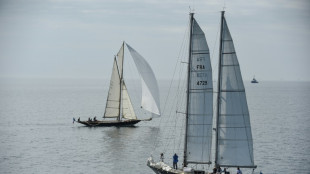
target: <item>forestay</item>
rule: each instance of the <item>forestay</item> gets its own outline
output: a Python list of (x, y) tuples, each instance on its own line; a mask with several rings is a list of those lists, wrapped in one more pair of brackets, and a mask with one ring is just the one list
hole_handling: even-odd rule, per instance
[(217, 164), (221, 166), (231, 166), (250, 167), (254, 167), (253, 147), (253, 143), (250, 122), (249, 113), (246, 98), (245, 89), (243, 83), (239, 65), (235, 51), (233, 42), (225, 19), (223, 16), (222, 21), (222, 49), (220, 53), (221, 64), (220, 67), (221, 69), (219, 99), (219, 111), (217, 128), (218, 130), (218, 141)]
[(146, 110), (158, 115), (160, 115), (160, 109), (159, 94), (159, 90), (156, 78), (150, 66), (142, 56), (131, 47), (127, 44), (126, 44), (134, 61), (139, 73), (141, 77), (142, 85), (142, 97), (141, 106)]
[(190, 67), (189, 71), (188, 92), (189, 90), (188, 101), (188, 110), (187, 108), (188, 115), (186, 141), (186, 153), (187, 163), (211, 163), (210, 161), (212, 138), (213, 102), (213, 94), (212, 71), (210, 60), (209, 50), (204, 33), (194, 18), (193, 17), (192, 29), (191, 44), (189, 63)]

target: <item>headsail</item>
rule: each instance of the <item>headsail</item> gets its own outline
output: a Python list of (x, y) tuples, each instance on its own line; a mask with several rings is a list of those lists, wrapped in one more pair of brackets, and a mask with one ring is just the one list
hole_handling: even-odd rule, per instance
[(122, 91), (123, 89), (122, 96), (122, 117), (128, 119), (137, 119), (137, 118), (134, 111), (130, 98), (127, 91), (127, 88), (124, 81), (123, 84)]
[(191, 15), (191, 28), (191, 34), (189, 60), (189, 66), (188, 93), (187, 120), (186, 143), (186, 159), (185, 163), (198, 163), (202, 164), (211, 163), (211, 158), (210, 160), (211, 153), (212, 137), (213, 103), (213, 94), (212, 71), (210, 60), (209, 50), (204, 33), (194, 18)]
[(217, 144), (216, 161), (217, 165), (224, 166), (254, 167), (253, 144), (249, 113), (246, 98), (245, 90), (241, 74), (239, 65), (234, 47), (233, 41), (228, 28), (223, 11), (222, 16), (222, 24), (220, 52), (219, 88), (217, 128)]
[(141, 77), (142, 85), (142, 98), (141, 105), (144, 109), (149, 111), (155, 114), (160, 115), (160, 111), (159, 90), (157, 82), (157, 81), (153, 72), (150, 66), (142, 56), (130, 46), (126, 44), (135, 63)]

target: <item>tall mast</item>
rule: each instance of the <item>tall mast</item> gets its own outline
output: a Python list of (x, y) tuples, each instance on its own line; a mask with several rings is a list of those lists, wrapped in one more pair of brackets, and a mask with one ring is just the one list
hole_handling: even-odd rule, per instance
[(186, 102), (187, 100), (186, 107), (186, 122), (185, 135), (184, 148), (184, 152), (183, 163), (185, 168), (187, 165), (187, 139), (188, 125), (187, 127), (188, 121), (188, 115), (189, 99), (190, 81), (190, 73), (191, 63), (192, 45), (192, 35), (193, 23), (194, 17), (193, 19), (194, 13), (190, 13), (190, 30), (189, 35), (189, 48), (188, 65), (187, 82), (187, 97)]
[(122, 90), (123, 86), (123, 64), (124, 60), (123, 62), (124, 52), (124, 43), (123, 41), (122, 48), (122, 53), (123, 51), (121, 65), (122, 69), (121, 67), (120, 78), (120, 95), (119, 102), (120, 100), (119, 105), (119, 117), (116, 119), (119, 121), (121, 120), (122, 110), (122, 94), (123, 88)]
[(220, 37), (219, 54), (219, 62), (218, 79), (218, 85), (217, 106), (216, 123), (216, 134), (215, 155), (215, 166), (218, 167), (218, 148), (218, 136), (219, 132), (218, 127), (220, 110), (221, 90), (221, 86), (222, 68), (222, 47), (223, 29), (224, 15), (225, 11), (221, 11), (221, 22)]

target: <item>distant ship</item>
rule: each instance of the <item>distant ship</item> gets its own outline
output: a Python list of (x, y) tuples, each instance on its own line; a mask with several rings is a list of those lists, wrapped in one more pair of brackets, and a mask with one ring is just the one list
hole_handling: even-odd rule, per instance
[(251, 82), (252, 83), (259, 83), (255, 78), (255, 76), (254, 76)]

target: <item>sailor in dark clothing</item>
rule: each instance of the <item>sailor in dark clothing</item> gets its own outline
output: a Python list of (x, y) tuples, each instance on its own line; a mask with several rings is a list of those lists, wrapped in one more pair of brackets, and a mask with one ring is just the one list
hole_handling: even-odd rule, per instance
[(178, 157), (176, 153), (175, 153), (173, 157), (173, 168), (176, 169), (177, 169)]
[(216, 174), (217, 170), (217, 168), (215, 166), (213, 169), (213, 174)]

